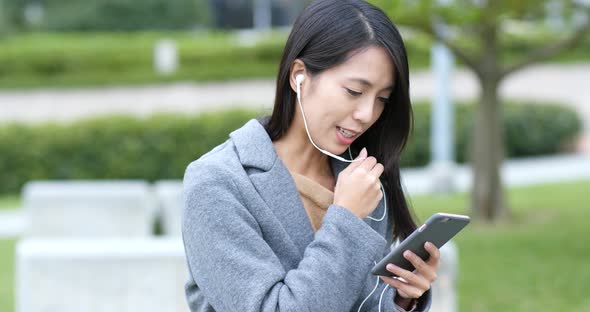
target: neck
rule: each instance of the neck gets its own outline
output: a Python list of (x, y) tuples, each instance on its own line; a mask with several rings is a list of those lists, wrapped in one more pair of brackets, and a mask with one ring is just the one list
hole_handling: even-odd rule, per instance
[(299, 126), (294, 120), (293, 124), (283, 137), (273, 142), (276, 151), (279, 157), (290, 171), (307, 176), (332, 176), (332, 172), (329, 158), (314, 147), (309, 140), (302, 124)]

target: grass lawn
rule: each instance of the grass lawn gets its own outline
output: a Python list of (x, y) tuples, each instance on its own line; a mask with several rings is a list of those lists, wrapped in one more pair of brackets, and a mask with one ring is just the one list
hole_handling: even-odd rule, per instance
[[(147, 32), (83, 32), (79, 33), (37, 32), (17, 34), (0, 38), (0, 85), (0, 89), (50, 87), (63, 88), (128, 84), (137, 85), (178, 81), (211, 81), (256, 78), (271, 78), (275, 76), (279, 63), (281, 52), (288, 34), (280, 31), (269, 33), (255, 46), (247, 46), (239, 43), (238, 33), (212, 32), (201, 33), (185, 32)], [(175, 74), (163, 76), (155, 73), (153, 67), (153, 51), (157, 42), (164, 38), (175, 40), (178, 51), (180, 67)]]
[[(459, 300), (461, 311), (469, 312), (474, 311), (590, 311), (590, 298), (587, 293), (590, 276), (590, 251), (587, 247), (586, 241), (590, 233), (589, 223), (586, 217), (589, 205), (587, 200), (590, 189), (590, 181), (586, 182), (530, 187), (509, 190), (509, 198), (514, 217), (512, 223), (495, 225), (471, 225), (455, 239), (460, 253)], [(450, 197), (414, 197), (412, 202), (420, 219), (424, 220), (431, 214), (438, 211), (458, 213), (468, 213), (469, 195), (464, 194)]]
[(18, 195), (6, 195), (4, 196), (0, 196), (0, 210), (5, 209), (10, 209), (19, 208), (21, 204), (20, 199)]
[[(454, 240), (459, 247), (460, 257), (459, 298), (460, 310), (464, 312), (531, 311), (590, 311), (590, 298), (586, 293), (590, 279), (590, 252), (585, 243), (590, 233), (586, 217), (588, 205), (587, 195), (590, 190), (590, 181), (574, 183), (548, 185), (511, 189), (509, 195), (514, 217), (512, 222), (495, 225), (472, 224)], [(430, 214), (440, 211), (456, 213), (468, 213), (469, 194), (459, 194), (446, 197), (421, 196), (410, 199), (420, 219), (425, 220)], [(11, 240), (0, 240), (0, 311), (13, 311), (13, 263), (15, 242)]]
[[(14, 294), (13, 290), (14, 280), (14, 249), (16, 241), (14, 240), (6, 240), (0, 239), (0, 311), (4, 311), (9, 312), (14, 311)], [(0, 197), (0, 211), (4, 209), (12, 209), (20, 207), (20, 199), (18, 195), (5, 195)]]
[(0, 240), (0, 311), (10, 312), (14, 311), (14, 262), (15, 240)]

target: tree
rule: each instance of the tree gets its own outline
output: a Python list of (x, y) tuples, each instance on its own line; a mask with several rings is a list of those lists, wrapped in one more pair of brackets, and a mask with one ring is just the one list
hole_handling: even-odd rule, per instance
[(6, 0), (0, 0), (0, 38), (10, 33), (14, 25), (13, 26), (14, 21), (12, 19), (12, 14), (14, 10), (13, 5), (9, 5), (8, 1)]
[[(498, 90), (503, 80), (510, 75), (534, 63), (548, 59), (579, 44), (590, 31), (590, 0), (521, 0), (517, 1), (503, 0), (376, 0), (372, 2), (386, 11), (396, 24), (417, 30), (445, 44), (460, 62), (475, 73), (481, 88), (475, 119), (475, 127), (471, 142), (471, 161), (474, 173), (471, 205), (474, 218), (486, 221), (493, 221), (510, 216), (501, 182), (500, 168), (504, 155), (504, 142), (501, 121), (502, 109)], [(518, 51), (511, 49), (515, 42), (528, 42), (529, 49)], [(533, 34), (544, 36), (541, 40), (531, 40)], [(524, 28), (530, 31), (520, 33), (516, 30)]]

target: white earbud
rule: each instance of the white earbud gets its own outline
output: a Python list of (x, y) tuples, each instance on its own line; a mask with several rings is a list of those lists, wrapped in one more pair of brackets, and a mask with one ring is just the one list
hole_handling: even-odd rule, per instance
[(301, 92), (300, 91), (300, 85), (303, 81), (305, 79), (304, 75), (300, 74), (296, 76), (297, 89), (297, 93)]

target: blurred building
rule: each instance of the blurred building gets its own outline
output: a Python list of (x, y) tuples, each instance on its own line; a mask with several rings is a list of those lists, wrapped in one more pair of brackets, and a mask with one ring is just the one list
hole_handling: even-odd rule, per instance
[(213, 26), (217, 28), (229, 29), (242, 28), (253, 28), (255, 24), (254, 20), (256, 4), (262, 2), (269, 5), (270, 10), (271, 26), (276, 27), (287, 26), (292, 24), (297, 16), (311, 0), (290, 1), (284, 0), (209, 0)]

